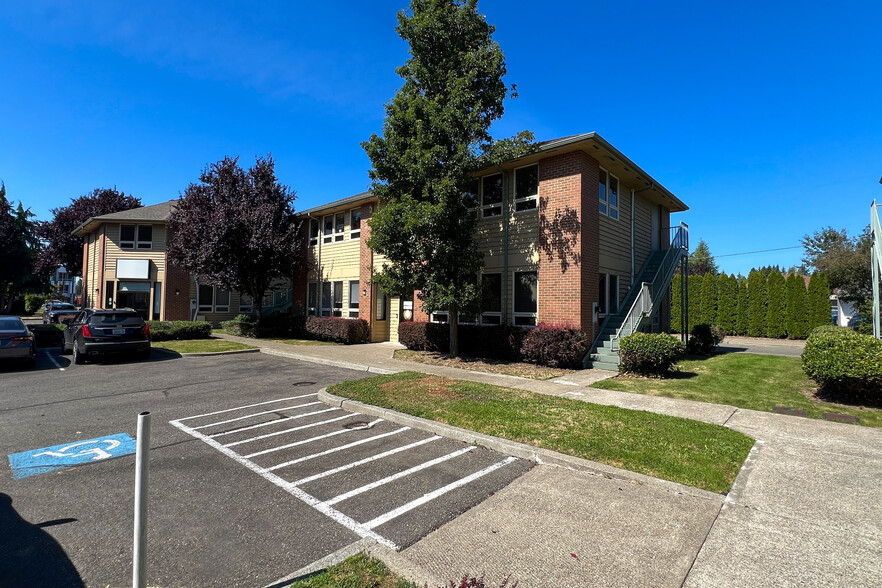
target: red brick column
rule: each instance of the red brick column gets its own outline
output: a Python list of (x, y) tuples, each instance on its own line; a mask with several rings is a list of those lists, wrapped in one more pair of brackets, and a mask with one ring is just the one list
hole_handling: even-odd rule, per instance
[(420, 290), (415, 290), (413, 296), (414, 303), (413, 318), (413, 322), (429, 322), (430, 317), (424, 310), (422, 301), (419, 298)]
[(369, 221), (372, 214), (372, 205), (362, 205), (361, 210), (361, 234), (359, 248), (359, 286), (360, 290), (359, 309), (359, 318), (367, 321), (370, 326), (373, 322), (373, 293), (371, 284), (373, 273), (373, 252), (367, 245), (371, 232)]
[(164, 306), (164, 320), (189, 320), (191, 316), (189, 301), (190, 282), (191, 276), (186, 270), (170, 264), (166, 255), (165, 268), (165, 282), (163, 286)]
[(539, 210), (540, 219), (538, 287), (538, 320), (543, 323), (565, 325), (591, 331), (592, 303), (597, 302), (599, 282), (599, 260), (598, 165), (596, 161), (581, 151), (562, 154), (539, 162), (540, 195)]

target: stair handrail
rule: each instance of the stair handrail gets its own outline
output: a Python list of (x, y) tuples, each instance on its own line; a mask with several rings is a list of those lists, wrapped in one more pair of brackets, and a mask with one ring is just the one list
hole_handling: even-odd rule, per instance
[(661, 297), (666, 292), (676, 270), (679, 259), (688, 252), (688, 225), (682, 222), (676, 229), (669, 248), (665, 250), (665, 254), (651, 282), (642, 283), (640, 292), (625, 317), (616, 334), (611, 337), (611, 347), (613, 351), (618, 351), (618, 343), (621, 338), (633, 334), (639, 327), (642, 320), (652, 313), (653, 309), (657, 307)]

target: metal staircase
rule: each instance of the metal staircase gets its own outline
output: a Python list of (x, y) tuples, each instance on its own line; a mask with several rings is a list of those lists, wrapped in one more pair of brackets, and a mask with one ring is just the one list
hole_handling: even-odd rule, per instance
[(583, 360), (583, 367), (600, 369), (617, 370), (619, 362), (618, 345), (621, 339), (642, 329), (652, 321), (667, 293), (678, 267), (683, 265), (688, 253), (688, 226), (682, 222), (679, 227), (672, 227), (673, 234), (669, 248), (652, 251), (635, 279), (616, 313), (608, 315), (602, 324), (589, 352)]

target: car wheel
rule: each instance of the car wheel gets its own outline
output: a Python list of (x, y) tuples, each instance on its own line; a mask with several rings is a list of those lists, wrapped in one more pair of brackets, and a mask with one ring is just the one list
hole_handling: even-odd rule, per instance
[(149, 360), (151, 353), (151, 349), (149, 348), (144, 351), (139, 351), (136, 355), (137, 359), (147, 361), (145, 360)]
[(76, 364), (81, 364), (85, 363), (85, 359), (79, 351), (78, 346), (75, 341), (73, 344), (73, 362)]

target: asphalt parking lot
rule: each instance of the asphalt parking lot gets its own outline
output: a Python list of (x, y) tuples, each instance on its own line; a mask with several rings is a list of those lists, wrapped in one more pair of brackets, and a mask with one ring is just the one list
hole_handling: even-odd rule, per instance
[[(187, 358), (155, 351), (150, 362), (119, 361), (73, 365), (55, 349), (41, 350), (36, 371), (0, 366), (0, 446), (8, 456), (0, 470), (0, 585), (118, 586), (130, 584), (133, 519), (134, 454), (123, 452), (135, 435), (138, 412), (151, 411), (152, 424), (148, 530), (148, 583), (153, 586), (263, 586), (367, 536), (394, 548), (404, 548), (496, 492), (531, 467), (529, 462), (320, 404), (315, 396), (318, 390), (335, 382), (363, 377), (365, 373), (256, 354)], [(68, 454), (82, 455), (81, 465), (65, 467)]]

